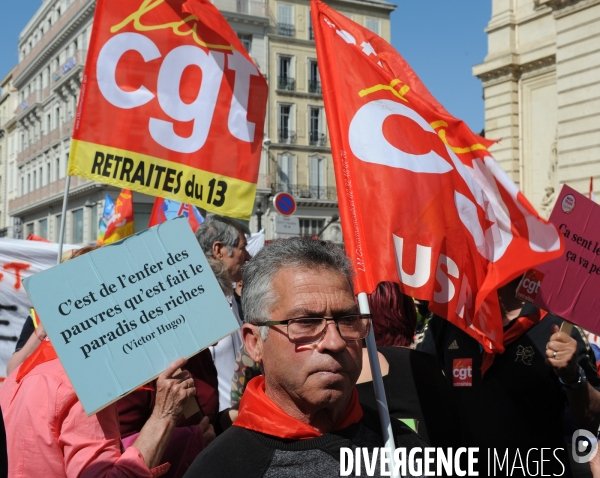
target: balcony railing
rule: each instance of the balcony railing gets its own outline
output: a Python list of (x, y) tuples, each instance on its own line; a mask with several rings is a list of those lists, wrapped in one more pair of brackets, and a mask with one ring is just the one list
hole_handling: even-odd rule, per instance
[(73, 131), (74, 121), (73, 119), (69, 119), (60, 126), (46, 133), (40, 138), (29, 146), (17, 154), (17, 164), (19, 165), (28, 160), (32, 157), (41, 152), (59, 140), (67, 137), (71, 135)]
[(295, 79), (285, 76), (279, 76), (278, 79), (278, 89), (280, 90), (295, 91), (296, 85)]
[[(9, 202), (9, 211), (10, 213), (24, 209), (35, 208), (45, 201), (58, 200), (61, 198), (64, 193), (66, 179), (64, 177), (23, 195), (17, 197)], [(70, 186), (72, 189), (85, 184), (93, 184), (93, 182), (82, 177), (72, 176)]]
[(257, 0), (212, 0), (213, 3), (219, 10), (240, 13), (267, 18), (267, 6), (265, 1)]
[(309, 134), (309, 144), (313, 146), (326, 146), (327, 142), (327, 138), (325, 134), (313, 131), (312, 130)]
[(272, 188), (274, 193), (281, 192), (287, 192), (297, 198), (329, 200), (337, 200), (337, 188), (334, 186), (315, 186), (294, 184), (283, 182), (272, 183)]
[(282, 144), (295, 144), (297, 140), (296, 132), (289, 129), (283, 129), (278, 131), (278, 142)]
[(322, 93), (321, 85), (320, 81), (316, 80), (309, 80), (308, 83), (308, 89), (309, 93), (313, 93), (320, 94)]
[(292, 24), (281, 23), (277, 23), (277, 34), (279, 35), (291, 37), (295, 36), (295, 26)]

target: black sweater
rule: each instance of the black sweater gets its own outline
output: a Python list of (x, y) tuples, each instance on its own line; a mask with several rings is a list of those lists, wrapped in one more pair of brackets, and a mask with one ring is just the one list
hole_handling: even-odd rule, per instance
[[(329, 477), (340, 476), (340, 448), (345, 447), (349, 448), (364, 447), (371, 449), (384, 446), (377, 412), (363, 406), (364, 416), (360, 422), (345, 429), (326, 434), (316, 438), (304, 440), (285, 440), (239, 427), (233, 426), (221, 435), (198, 456), (183, 478), (207, 477), (216, 478), (231, 478), (242, 477), (246, 478)], [(395, 437), (396, 447), (406, 447), (408, 452), (412, 447), (422, 447), (427, 446), (421, 438), (406, 426), (396, 420), (392, 420), (392, 426)], [(376, 467), (374, 476), (380, 476), (378, 459)], [(364, 465), (361, 476), (366, 476)]]

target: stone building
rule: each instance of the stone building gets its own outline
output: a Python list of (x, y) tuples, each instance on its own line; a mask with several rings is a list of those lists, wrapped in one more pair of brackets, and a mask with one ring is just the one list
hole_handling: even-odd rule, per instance
[(549, 215), (560, 185), (566, 183), (587, 195), (591, 176), (595, 178), (595, 189), (600, 191), (600, 0), (492, 0), (492, 17), (486, 30), (488, 34), (488, 53), (484, 62), (473, 67), (473, 73), (482, 80), (485, 100), (485, 131), (487, 138), (503, 139), (490, 150), (537, 209), (544, 215)]
[(17, 133), (15, 112), (17, 105), (17, 91), (12, 84), (13, 71), (11, 70), (0, 82), (0, 88), (2, 92), (0, 99), (0, 237), (13, 237), (15, 233), (20, 233), (20, 223), (9, 216), (9, 201), (15, 198), (17, 194), (17, 170), (16, 166), (17, 150)]
[[(295, 215), (300, 219), (300, 234), (315, 235), (335, 216), (339, 214), (333, 165), (321, 90), (321, 86), (308, 0), (269, 0), (269, 34), (268, 73), (269, 93), (268, 114), (264, 147), (267, 152), (267, 161), (262, 163), (257, 198), (257, 203), (265, 214), (262, 221), (268, 239), (275, 237), (273, 219), (275, 214), (268, 200), (272, 195), (283, 191), (291, 193), (296, 199), (298, 208)], [(370, 29), (390, 42), (390, 13), (396, 8), (392, 4), (382, 1), (352, 0), (335, 0), (327, 3), (356, 22)], [(336, 242), (342, 242), (341, 228), (338, 222), (329, 227), (323, 237)]]

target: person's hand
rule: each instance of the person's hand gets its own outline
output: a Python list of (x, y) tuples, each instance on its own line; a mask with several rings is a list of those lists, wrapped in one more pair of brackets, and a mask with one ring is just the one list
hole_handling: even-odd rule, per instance
[(210, 424), (208, 416), (206, 416), (201, 419), (200, 426), (203, 435), (205, 447), (209, 445), (216, 437), (215, 431), (213, 426), (214, 425)]
[(552, 334), (546, 347), (546, 363), (551, 366), (556, 374), (566, 383), (573, 383), (577, 381), (579, 376), (579, 370), (577, 360), (577, 341), (565, 333), (560, 331), (558, 325), (552, 325), (551, 330)]
[(182, 413), (185, 405), (189, 398), (196, 395), (196, 390), (194, 381), (188, 371), (178, 371), (188, 360), (180, 358), (168, 366), (164, 372), (158, 376), (156, 387), (156, 400), (152, 415), (157, 418), (171, 420), (175, 423)]
[(40, 321), (37, 328), (34, 329), (34, 332), (39, 340), (41, 341), (45, 339), (47, 335), (47, 333), (44, 326), (42, 322)]

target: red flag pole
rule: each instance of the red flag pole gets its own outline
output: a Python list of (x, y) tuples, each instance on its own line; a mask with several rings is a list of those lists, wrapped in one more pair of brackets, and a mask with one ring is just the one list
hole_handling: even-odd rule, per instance
[(61, 264), (62, 253), (64, 242), (65, 235), (66, 217), (66, 213), (68, 202), (68, 197), (70, 188), (70, 184), (71, 176), (67, 174), (66, 179), (65, 190), (64, 194), (62, 210), (61, 219), (59, 240), (59, 244), (57, 260), (57, 264)]

